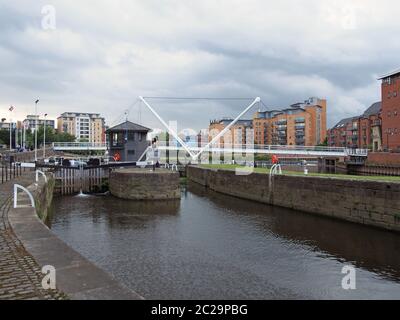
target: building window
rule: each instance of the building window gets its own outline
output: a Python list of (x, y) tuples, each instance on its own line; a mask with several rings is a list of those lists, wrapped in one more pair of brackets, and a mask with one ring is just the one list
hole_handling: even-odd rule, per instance
[(135, 132), (128, 132), (128, 140), (131, 141), (135, 141)]
[(128, 155), (135, 155), (135, 150), (128, 150)]

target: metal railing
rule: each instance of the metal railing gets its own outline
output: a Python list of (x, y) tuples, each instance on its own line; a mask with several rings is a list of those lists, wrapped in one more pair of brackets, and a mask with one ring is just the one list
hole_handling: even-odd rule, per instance
[(81, 142), (54, 142), (53, 145), (53, 149), (56, 150), (91, 150), (89, 149), (106, 150), (107, 148), (107, 144), (105, 143), (82, 142)]
[[(327, 152), (342, 153), (352, 155), (360, 155), (360, 156), (368, 154), (368, 149), (354, 149), (342, 147), (316, 146), (285, 145), (275, 145), (243, 144), (219, 144), (217, 143), (210, 146), (209, 149), (211, 151), (216, 148), (221, 149), (233, 149), (244, 150), (249, 149), (257, 151), (257, 150), (286, 151), (306, 151)], [(167, 146), (165, 142), (159, 142), (157, 147), (165, 147)], [(180, 147), (175, 143), (170, 143), (168, 147)], [(199, 147), (188, 147), (194, 150), (201, 148)]]
[(0, 161), (1, 179), (1, 184), (14, 179), (22, 175), (22, 170), (26, 171), (25, 170), (25, 167), (23, 170), (20, 164), (15, 162), (11, 163), (7, 161), (2, 161), (1, 163)]

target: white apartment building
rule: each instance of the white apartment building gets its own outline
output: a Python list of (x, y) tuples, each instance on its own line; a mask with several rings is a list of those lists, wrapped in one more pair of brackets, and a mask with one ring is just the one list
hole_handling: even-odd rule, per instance
[(86, 113), (66, 112), (62, 114), (57, 118), (58, 131), (65, 132), (75, 136), (76, 137), (76, 141), (80, 142), (105, 143), (105, 120), (99, 114), (95, 113)]

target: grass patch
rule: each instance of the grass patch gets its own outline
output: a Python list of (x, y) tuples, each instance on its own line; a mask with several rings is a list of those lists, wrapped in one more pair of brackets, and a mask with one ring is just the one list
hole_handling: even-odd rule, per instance
[[(314, 177), (321, 177), (338, 179), (351, 180), (371, 181), (390, 182), (395, 182), (400, 183), (400, 177), (394, 176), (363, 176), (339, 174), (315, 173), (309, 172), (307, 176)], [(245, 168), (244, 166), (225, 164), (203, 164), (199, 166), (206, 168), (215, 169), (234, 170), (237, 168)], [(300, 176), (305, 177), (304, 173), (300, 172), (291, 171), (283, 170), (283, 174), (286, 175), (296, 176)], [(254, 173), (260, 173), (269, 174), (269, 168), (254, 168)], [(248, 169), (251, 170), (251, 168)]]

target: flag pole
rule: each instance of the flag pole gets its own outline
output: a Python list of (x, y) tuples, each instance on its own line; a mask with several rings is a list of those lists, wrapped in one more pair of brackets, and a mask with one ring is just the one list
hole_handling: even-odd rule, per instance
[(10, 142), (10, 153), (12, 150), (12, 112), (14, 108), (13, 106), (10, 106), (9, 110), (10, 112), (10, 136), (9, 134)]
[(37, 109), (37, 105), (39, 101), (39, 99), (38, 98), (35, 102), (35, 153), (34, 151), (35, 158), (35, 162), (37, 162), (37, 139), (38, 123), (38, 118)]

